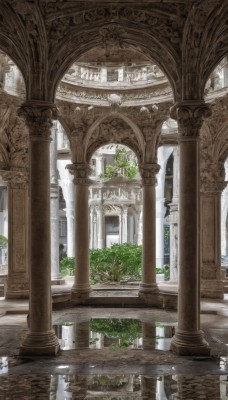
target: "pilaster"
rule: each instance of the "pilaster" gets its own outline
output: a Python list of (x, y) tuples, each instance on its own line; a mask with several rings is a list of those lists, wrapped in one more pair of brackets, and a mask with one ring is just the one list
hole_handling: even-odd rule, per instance
[(6, 299), (12, 299), (29, 298), (29, 285), (28, 262), (28, 175), (26, 171), (1, 171), (1, 175), (8, 186), (8, 277), (6, 295)]
[[(223, 299), (224, 297), (224, 289), (221, 277), (221, 194), (226, 185), (224, 178), (225, 174), (223, 163), (219, 162), (208, 165), (208, 162), (205, 163), (205, 159), (208, 160), (206, 153), (201, 162), (201, 173), (200, 180), (201, 184), (200, 203), (200, 243), (201, 253), (200, 257), (201, 275), (201, 297)], [(203, 149), (201, 149), (201, 154), (203, 153)]]

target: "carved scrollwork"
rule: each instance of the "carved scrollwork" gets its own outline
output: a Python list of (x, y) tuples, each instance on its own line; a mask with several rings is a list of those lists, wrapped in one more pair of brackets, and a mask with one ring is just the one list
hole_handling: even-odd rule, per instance
[(154, 163), (144, 163), (139, 166), (140, 173), (142, 178), (143, 185), (148, 185), (155, 186), (157, 182), (156, 175), (159, 171), (160, 170), (160, 166), (158, 164)]
[(108, 26), (100, 29), (99, 32), (101, 44), (101, 46), (105, 47), (110, 46), (117, 46), (121, 48), (123, 48), (125, 43), (124, 34), (125, 36), (125, 31), (122, 27), (115, 24), (112, 24)]
[(51, 136), (52, 118), (56, 116), (56, 110), (55, 106), (51, 103), (34, 101), (24, 103), (19, 109), (18, 112), (18, 116), (24, 118), (29, 129), (30, 140), (44, 140), (51, 141)]
[(210, 117), (211, 113), (210, 107), (204, 103), (197, 104), (191, 103), (181, 103), (175, 105), (171, 110), (171, 117), (177, 120), (178, 124), (178, 128), (180, 137), (182, 138), (199, 137), (201, 127), (204, 119)]
[(92, 171), (92, 170), (89, 164), (83, 163), (75, 163), (71, 164), (68, 164), (66, 167), (73, 176), (74, 174), (74, 178), (73, 181), (75, 185), (89, 185), (91, 182), (89, 178), (88, 178)]

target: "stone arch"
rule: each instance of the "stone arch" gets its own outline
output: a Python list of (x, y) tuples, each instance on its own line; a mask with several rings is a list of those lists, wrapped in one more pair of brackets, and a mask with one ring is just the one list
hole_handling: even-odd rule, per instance
[[(107, 44), (102, 42), (103, 38), (101, 34), (102, 29), (111, 30), (111, 27), (115, 27), (119, 34), (120, 38), (115, 38), (119, 47), (123, 46), (132, 48), (148, 57), (148, 59), (157, 64), (167, 77), (172, 88), (175, 100), (180, 99), (181, 82), (180, 69), (178, 61), (179, 57), (174, 47), (171, 46), (168, 40), (162, 43), (158, 38), (158, 36), (150, 34), (139, 24), (134, 27), (126, 27), (126, 23), (118, 21), (118, 24), (100, 25), (88, 30), (83, 30), (79, 33), (75, 31), (71, 33), (70, 43), (64, 42), (59, 44), (59, 51), (53, 55), (50, 61), (50, 67), (48, 79), (50, 83), (50, 100), (53, 100), (59, 83), (66, 72), (75, 61), (83, 54), (94, 48), (106, 45), (110, 45), (107, 38)], [(75, 45), (72, 44), (74, 40)]]
[(134, 134), (136, 140), (134, 141), (130, 139), (126, 142), (122, 142), (120, 136), (118, 143), (123, 144), (127, 146), (133, 150), (136, 154), (139, 162), (143, 161), (145, 150), (145, 143), (144, 138), (141, 131), (138, 126), (125, 115), (120, 112), (116, 112), (114, 113), (110, 112), (104, 116), (102, 116), (95, 121), (90, 127), (87, 132), (85, 139), (85, 152), (87, 161), (90, 159), (93, 152), (102, 145), (108, 143), (113, 142), (111, 136), (107, 137), (107, 141), (101, 142), (100, 141), (98, 136), (96, 141), (90, 145), (89, 142), (93, 134), (98, 127), (104, 122), (111, 118), (124, 121), (125, 125), (130, 127)]
[(227, 54), (227, 43), (228, 39), (227, 18), (228, 13), (227, 4), (224, 2), (221, 4), (216, 5), (210, 15), (203, 27), (202, 39), (201, 40), (200, 55), (197, 66), (199, 73), (199, 84), (200, 94), (203, 98), (204, 93), (206, 84), (209, 78), (213, 71), (216, 67), (222, 60)]

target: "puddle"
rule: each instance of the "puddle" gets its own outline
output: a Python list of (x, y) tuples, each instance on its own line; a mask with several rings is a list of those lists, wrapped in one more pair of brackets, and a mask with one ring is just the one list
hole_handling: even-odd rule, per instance
[(8, 372), (8, 357), (0, 357), (0, 375)]
[(148, 376), (132, 374), (124, 375), (49, 375), (45, 376), (25, 374), (18, 379), (17, 375), (2, 376), (0, 379), (0, 399), (21, 399), (32, 400), (36, 399), (61, 400), (71, 399), (78, 400), (90, 400), (94, 399), (99, 400), (137, 400), (188, 400), (192, 399), (223, 400), (227, 399), (228, 380), (227, 376), (210, 375), (200, 376), (186, 375)]
[(154, 323), (143, 322), (136, 319), (105, 319), (99, 318), (77, 323), (73, 322), (67, 322), (54, 326), (55, 332), (59, 340), (61, 350), (67, 350), (81, 348), (102, 349), (107, 347), (112, 349), (119, 348), (142, 349), (150, 349), (169, 350), (170, 345), (170, 341), (175, 332), (175, 324), (164, 323), (160, 322)]

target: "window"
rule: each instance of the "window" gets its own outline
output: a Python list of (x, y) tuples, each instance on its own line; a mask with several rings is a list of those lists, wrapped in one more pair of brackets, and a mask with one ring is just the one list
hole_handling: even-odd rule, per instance
[(112, 81), (118, 81), (118, 69), (110, 69), (108, 70), (107, 71), (107, 81), (111, 82)]
[(59, 236), (62, 237), (66, 237), (67, 235), (67, 221), (65, 220), (60, 220), (59, 223)]

